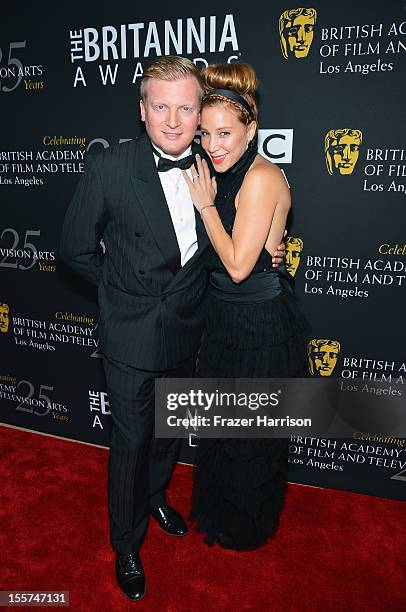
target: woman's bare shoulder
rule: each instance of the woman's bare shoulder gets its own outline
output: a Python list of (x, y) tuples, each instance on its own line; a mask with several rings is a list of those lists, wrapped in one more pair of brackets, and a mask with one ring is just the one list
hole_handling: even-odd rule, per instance
[(278, 166), (270, 161), (265, 159), (262, 155), (258, 154), (246, 175), (244, 182), (248, 185), (264, 184), (265, 188), (270, 188), (278, 190), (283, 189), (288, 189), (288, 187), (285, 176)]

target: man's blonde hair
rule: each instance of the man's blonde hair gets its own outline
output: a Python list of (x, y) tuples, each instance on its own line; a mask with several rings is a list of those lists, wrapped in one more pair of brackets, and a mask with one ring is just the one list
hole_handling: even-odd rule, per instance
[(147, 96), (147, 86), (150, 79), (156, 79), (168, 81), (175, 81), (187, 78), (191, 76), (196, 78), (199, 88), (200, 101), (203, 95), (203, 87), (201, 75), (195, 64), (190, 60), (186, 58), (178, 56), (163, 56), (154, 61), (144, 72), (141, 80), (140, 91), (140, 96), (144, 102)]

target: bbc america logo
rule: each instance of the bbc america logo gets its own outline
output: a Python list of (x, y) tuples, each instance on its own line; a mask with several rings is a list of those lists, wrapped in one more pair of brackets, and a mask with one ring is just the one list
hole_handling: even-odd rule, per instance
[(258, 129), (258, 138), (259, 152), (271, 161), (278, 164), (280, 163), (287, 164), (292, 163), (293, 151), (293, 129)]

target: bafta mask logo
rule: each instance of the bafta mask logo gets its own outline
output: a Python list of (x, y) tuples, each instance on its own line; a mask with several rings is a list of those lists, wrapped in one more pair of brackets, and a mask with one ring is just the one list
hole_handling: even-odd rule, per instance
[(358, 160), (360, 146), (362, 142), (362, 132), (359, 130), (346, 128), (342, 129), (330, 130), (325, 137), (325, 156), (327, 168), (330, 175), (351, 175)]
[(301, 254), (303, 247), (303, 240), (300, 238), (291, 236), (287, 236), (285, 241), (286, 245), (286, 252), (285, 265), (288, 272), (294, 277), (297, 271), (300, 261)]
[(8, 332), (9, 324), (9, 308), (8, 304), (2, 303), (0, 303), (0, 332), (2, 333), (6, 333)]
[(337, 340), (321, 339), (312, 339), (308, 344), (308, 352), (309, 370), (311, 375), (323, 377), (331, 376), (335, 368), (340, 350), (340, 344)]
[(279, 29), (281, 49), (284, 58), (287, 59), (294, 57), (297, 59), (307, 57), (313, 41), (315, 22), (316, 24), (317, 13), (314, 8), (295, 8), (284, 11), (279, 18)]

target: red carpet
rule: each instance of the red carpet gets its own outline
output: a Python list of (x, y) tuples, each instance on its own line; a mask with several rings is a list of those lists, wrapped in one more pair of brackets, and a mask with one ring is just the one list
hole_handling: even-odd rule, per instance
[[(124, 597), (115, 585), (113, 555), (108, 539), (107, 482), (107, 450), (0, 426), (1, 460), (1, 489), (0, 590), (65, 590), (70, 592), (70, 609), (91, 611), (152, 610), (161, 612), (255, 610), (278, 612), (349, 612), (376, 611), (395, 612), (405, 609), (405, 506), (401, 502), (332, 490), (290, 485), (279, 531), (267, 546), (257, 551), (238, 553), (204, 545), (201, 534), (194, 533), (182, 539), (165, 535), (152, 520), (142, 551), (142, 557), (147, 576), (147, 594), (142, 602), (132, 603)], [(192, 471), (191, 467), (178, 465), (170, 487), (170, 501), (186, 515), (188, 511)]]

